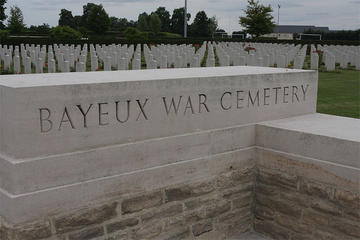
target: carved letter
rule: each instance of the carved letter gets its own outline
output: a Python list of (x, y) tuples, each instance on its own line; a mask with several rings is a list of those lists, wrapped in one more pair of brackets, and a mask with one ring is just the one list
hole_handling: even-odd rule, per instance
[(286, 101), (286, 96), (290, 95), (287, 93), (286, 94), (286, 89), (289, 89), (288, 85), (287, 87), (284, 87), (283, 96), (283, 103), (288, 103), (288, 101)]
[(102, 107), (103, 105), (107, 105), (109, 103), (98, 103), (99, 117), (99, 124), (100, 126), (104, 126), (110, 124), (107, 122), (103, 122), (103, 120), (102, 116), (107, 115), (108, 115), (108, 112), (103, 112), (103, 108)]
[(244, 99), (245, 98), (240, 98), (240, 94), (245, 92), (243, 91), (237, 91), (237, 109), (243, 108), (243, 106), (240, 106), (240, 101), (243, 101)]
[(77, 106), (82, 114), (83, 116), (84, 128), (87, 128), (87, 119), (86, 117), (89, 111), (93, 105), (94, 104), (90, 104), (90, 105), (85, 113), (84, 110), (83, 110), (81, 105), (77, 105)]
[(184, 114), (185, 115), (188, 108), (190, 108), (193, 115), (194, 113), (194, 111), (191, 99), (191, 97), (189, 96), (185, 107)]
[(251, 91), (249, 89), (248, 98), (248, 108), (250, 105), (250, 101), (253, 107), (254, 106), (256, 101), (257, 101), (257, 105), (259, 106), (260, 105), (259, 102), (259, 90), (257, 90), (255, 98), (253, 99), (251, 95)]
[[(201, 105), (205, 105), (204, 106), (207, 112), (209, 112), (209, 109), (206, 104), (207, 96), (204, 94), (199, 94), (199, 113), (201, 113)], [(204, 99), (202, 102), (201, 99), (203, 96), (204, 98)]]
[(123, 123), (127, 122), (129, 118), (130, 112), (130, 104), (131, 100), (127, 100), (127, 115), (125, 119), (126, 120), (120, 120), (119, 113), (119, 109), (118, 104), (119, 106), (119, 101), (117, 101), (115, 102), (116, 106), (116, 118), (118, 122)]
[(223, 97), (227, 94), (231, 96), (233, 94), (230, 92), (224, 92), (221, 98), (221, 106), (223, 110), (228, 110), (232, 108), (232, 105), (228, 106), (230, 107), (225, 107), (223, 104)]
[(270, 95), (267, 94), (267, 90), (268, 91), (271, 89), (269, 88), (264, 88), (264, 106), (266, 106), (270, 104), (266, 101), (268, 97), (269, 99)]
[[(41, 108), (39, 109), (40, 113), (40, 125), (41, 133), (45, 133), (51, 131), (52, 129), (53, 124), (51, 120), (50, 119), (51, 113), (50, 109), (46, 108)], [(45, 128), (44, 126), (44, 122), (48, 122), (49, 125), (48, 128)], [(46, 119), (44, 116), (44, 112), (46, 111), (48, 113)]]
[(169, 106), (169, 108), (168, 108), (166, 100), (166, 97), (162, 97), (164, 104), (164, 106), (167, 114), (168, 116), (170, 112), (172, 107), (173, 106), (175, 113), (175, 115), (177, 115), (179, 108), (182, 97), (183, 96), (180, 96), (176, 107), (175, 105), (175, 101), (173, 97)]
[(277, 104), (278, 100), (278, 90), (282, 89), (280, 88), (282, 87), (276, 87), (272, 89), (275, 89), (275, 104)]
[(136, 120), (137, 122), (139, 119), (141, 114), (143, 115), (146, 120), (148, 120), (148, 118), (146, 114), (145, 113), (144, 108), (149, 99), (147, 98), (144, 103), (145, 104), (141, 104), (140, 100), (136, 100), (140, 109), (139, 115), (138, 116)]
[(59, 127), (58, 131), (59, 130), (60, 132), (63, 123), (65, 123), (69, 122), (72, 128), (75, 129), (74, 125), (73, 124), (67, 109), (66, 106), (62, 115), (62, 117)]
[(303, 94), (303, 99), (305, 102), (306, 98), (306, 93), (308, 89), (309, 85), (310, 84), (307, 84), (305, 90), (303, 85), (301, 85), (301, 86)]
[(299, 99), (297, 95), (298, 89), (298, 87), (296, 86), (292, 86), (292, 103), (294, 103), (294, 95), (299, 103)]

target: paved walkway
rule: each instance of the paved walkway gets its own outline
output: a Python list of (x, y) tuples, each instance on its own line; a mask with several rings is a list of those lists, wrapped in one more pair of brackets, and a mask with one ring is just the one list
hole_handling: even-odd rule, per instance
[(247, 232), (240, 236), (235, 238), (227, 239), (230, 240), (271, 240), (271, 239), (260, 234), (255, 232)]

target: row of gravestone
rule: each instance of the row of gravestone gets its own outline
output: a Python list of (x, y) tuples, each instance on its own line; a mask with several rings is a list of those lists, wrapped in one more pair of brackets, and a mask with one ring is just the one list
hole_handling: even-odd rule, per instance
[(271, 67), (275, 66), (282, 68), (287, 68), (293, 61), (294, 68), (298, 69), (302, 69), (304, 64), (305, 59), (307, 50), (306, 46), (301, 47), (300, 45), (280, 44), (252, 43), (218, 43), (220, 44), (215, 44), (216, 52), (219, 59), (219, 63), (221, 66), (240, 65), (256, 66)]
[(196, 67), (200, 67), (206, 51), (206, 44), (203, 44), (197, 51), (194, 46), (188, 45), (161, 45), (157, 46), (153, 45), (149, 47), (146, 45), (144, 45), (144, 56), (147, 69), (162, 68), (170, 68), (172, 67), (177, 68)]
[(356, 70), (360, 70), (360, 46), (351, 46), (331, 45), (327, 45), (321, 46), (321, 44), (318, 48), (319, 51), (323, 52), (323, 56), (322, 61), (325, 65), (327, 70), (331, 71), (335, 70), (336, 63), (339, 63), (340, 68), (346, 69), (350, 64), (350, 66), (354, 66)]
[[(292, 64), (294, 69), (303, 69), (308, 49), (306, 45), (260, 43), (212, 42), (204, 42), (202, 46), (197, 49), (191, 45), (142, 45), (95, 45), (56, 45), (43, 46), (30, 44), (15, 46), (0, 45), (0, 58), (2, 69), (9, 71), (13, 69), (14, 73), (43, 73), (46, 68), (48, 73), (77, 71), (81, 72), (102, 70), (106, 71), (117, 70), (141, 69), (143, 63), (147, 69), (166, 68), (200, 67), (205, 58), (205, 67), (226, 66), (241, 66), (241, 65), (285, 68)], [(323, 53), (322, 61), (328, 71), (334, 71), (337, 62), (341, 68), (347, 68), (348, 64), (360, 71), (360, 49), (356, 46), (318, 46), (318, 50), (311, 44), (310, 49), (310, 69), (319, 69), (319, 52)]]

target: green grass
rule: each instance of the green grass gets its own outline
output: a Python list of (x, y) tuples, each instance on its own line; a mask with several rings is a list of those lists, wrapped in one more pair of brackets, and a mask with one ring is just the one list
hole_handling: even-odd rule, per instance
[(360, 71), (350, 70), (339, 70), (332, 72), (319, 72), (318, 99), (317, 112), (322, 113), (340, 116), (356, 118), (360, 118)]

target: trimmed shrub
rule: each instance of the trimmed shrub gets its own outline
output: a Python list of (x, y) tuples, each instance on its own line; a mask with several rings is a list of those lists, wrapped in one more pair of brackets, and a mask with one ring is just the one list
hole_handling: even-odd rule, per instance
[(168, 38), (172, 39), (181, 38), (183, 37), (179, 34), (166, 32), (161, 32), (156, 35), (160, 38)]
[(77, 40), (81, 39), (82, 36), (81, 33), (75, 30), (68, 26), (57, 26), (51, 30), (50, 37), (51, 39), (56, 41), (59, 40)]
[(148, 33), (146, 32), (142, 32), (140, 31), (136, 28), (132, 27), (128, 27), (125, 31), (125, 36), (128, 41), (132, 42), (139, 41), (143, 41), (147, 39), (148, 39)]

